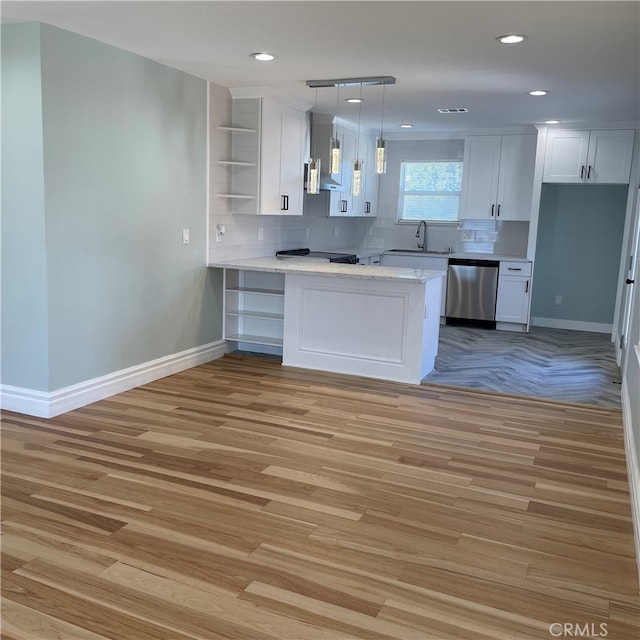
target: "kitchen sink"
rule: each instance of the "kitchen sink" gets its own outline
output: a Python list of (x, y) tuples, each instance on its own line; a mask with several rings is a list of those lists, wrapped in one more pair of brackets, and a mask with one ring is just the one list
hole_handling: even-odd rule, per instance
[(409, 253), (413, 253), (427, 255), (449, 255), (453, 252), (448, 249), (440, 250), (431, 250), (425, 251), (421, 249), (389, 249), (388, 252)]

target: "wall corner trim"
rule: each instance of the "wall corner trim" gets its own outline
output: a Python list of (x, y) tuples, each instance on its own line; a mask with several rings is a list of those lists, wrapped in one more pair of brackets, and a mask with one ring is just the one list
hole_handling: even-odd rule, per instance
[(50, 418), (97, 401), (213, 360), (223, 356), (230, 349), (225, 340), (219, 340), (124, 369), (50, 392), (37, 391), (32, 389), (7, 385), (0, 385), (0, 409), (7, 411), (12, 411), (38, 417)]
[(631, 506), (637, 567), (639, 580), (640, 580), (640, 466), (636, 451), (632, 426), (631, 400), (627, 386), (623, 383), (621, 391), (623, 425), (626, 462)]

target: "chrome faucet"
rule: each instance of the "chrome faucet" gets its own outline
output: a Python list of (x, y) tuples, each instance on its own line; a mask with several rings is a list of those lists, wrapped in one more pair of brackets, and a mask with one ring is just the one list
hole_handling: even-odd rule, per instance
[(418, 241), (417, 245), (419, 249), (421, 249), (425, 252), (427, 252), (428, 238), (428, 232), (427, 223), (425, 220), (421, 220), (418, 225), (415, 237), (420, 239), (420, 234), (421, 228), (424, 224), (423, 240), (422, 244)]

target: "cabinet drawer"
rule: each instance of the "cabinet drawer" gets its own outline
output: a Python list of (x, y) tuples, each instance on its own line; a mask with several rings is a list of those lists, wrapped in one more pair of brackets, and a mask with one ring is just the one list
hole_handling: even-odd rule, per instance
[(500, 275), (529, 276), (531, 275), (531, 262), (504, 261), (500, 261), (499, 272)]

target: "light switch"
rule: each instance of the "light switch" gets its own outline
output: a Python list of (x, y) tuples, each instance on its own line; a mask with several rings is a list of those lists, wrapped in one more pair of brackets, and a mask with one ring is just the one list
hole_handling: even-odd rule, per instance
[(190, 241), (190, 232), (188, 228), (182, 230), (182, 242), (184, 245), (188, 245)]

